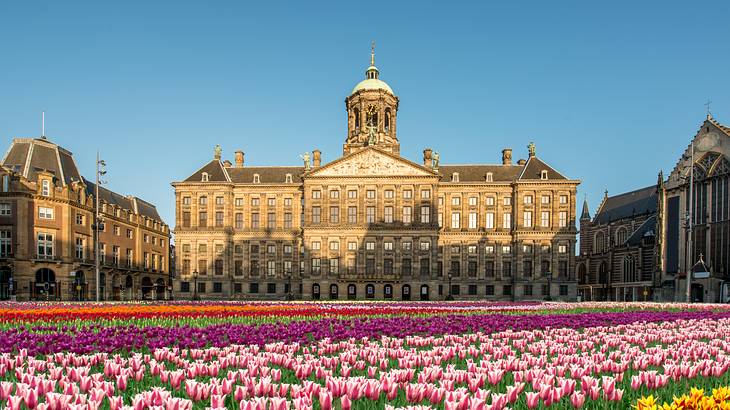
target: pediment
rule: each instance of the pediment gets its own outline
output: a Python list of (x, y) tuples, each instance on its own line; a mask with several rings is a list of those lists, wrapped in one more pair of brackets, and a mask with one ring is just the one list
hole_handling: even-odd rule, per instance
[(388, 153), (369, 147), (328, 164), (321, 168), (310, 173), (309, 176), (324, 177), (339, 177), (346, 176), (350, 177), (375, 176), (436, 176), (434, 172), (426, 168), (412, 162)]

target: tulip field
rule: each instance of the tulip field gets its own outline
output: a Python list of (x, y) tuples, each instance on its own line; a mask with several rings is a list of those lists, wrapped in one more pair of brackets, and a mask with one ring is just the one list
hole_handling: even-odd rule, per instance
[(168, 410), (203, 409), (282, 410), (287, 409), (574, 409), (730, 409), (730, 306), (639, 303), (365, 302), (269, 302), (81, 303), (57, 304), (0, 302), (0, 407), (11, 409), (163, 409)]

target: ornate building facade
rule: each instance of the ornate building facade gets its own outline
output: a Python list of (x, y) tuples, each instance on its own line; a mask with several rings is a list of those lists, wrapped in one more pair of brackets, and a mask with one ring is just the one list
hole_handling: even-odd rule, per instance
[(451, 297), (508, 300), (552, 299), (575, 300), (575, 192), (579, 181), (565, 177), (537, 157), (535, 145), (529, 144), (527, 160), (512, 161), (512, 149), (503, 149), (501, 162), (493, 165), (442, 165), (438, 153), (426, 148), (419, 164), (402, 157), (397, 131), (398, 98), (388, 84), (381, 80), (372, 56), (363, 81), (357, 84), (345, 100), (347, 131), (342, 156), (326, 164), (319, 149), (303, 155), (303, 166), (266, 167), (245, 165), (243, 151), (235, 151), (233, 163), (222, 159), (221, 149), (216, 147), (213, 159), (183, 181), (174, 182), (176, 207), (175, 241), (178, 278), (174, 291), (182, 298), (264, 298), (437, 300)]
[[(717, 302), (730, 302), (730, 128), (720, 124), (709, 114), (667, 178), (660, 172), (657, 184), (631, 192), (604, 198), (595, 216), (591, 220), (586, 203), (581, 217), (580, 248), (577, 269), (579, 282), (578, 291), (582, 298), (592, 300), (643, 300), (684, 301), (687, 294), (687, 272), (708, 272), (693, 275), (690, 292), (692, 301)], [(689, 216), (692, 215), (692, 241), (688, 240), (690, 236)], [(690, 185), (694, 189), (690, 196)]]
[[(93, 222), (95, 184), (80, 175), (71, 152), (43, 137), (37, 138), (15, 138), (3, 158), (0, 171), (0, 299), (35, 300), (87, 300), (96, 298), (95, 249)], [(171, 283), (168, 275), (170, 230), (158, 214), (154, 205), (132, 196), (123, 196), (100, 186), (99, 192), (100, 208), (103, 221), (99, 234), (101, 259), (100, 284), (100, 295), (103, 300), (162, 299), (170, 297)]]

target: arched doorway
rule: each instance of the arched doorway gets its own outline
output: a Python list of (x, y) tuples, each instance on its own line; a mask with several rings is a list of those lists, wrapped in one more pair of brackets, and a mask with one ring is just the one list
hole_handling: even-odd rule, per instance
[(123, 288), (122, 289), (122, 300), (130, 300), (134, 299), (135, 295), (134, 282), (132, 275), (127, 275), (125, 279), (125, 284)]
[(151, 298), (151, 294), (153, 290), (153, 283), (151, 279), (147, 276), (143, 277), (141, 283), (142, 297), (143, 301)]
[(410, 285), (407, 284), (402, 286), (402, 300), (411, 300), (411, 289)]
[(112, 300), (118, 301), (121, 300), (121, 296), (122, 288), (123, 288), (121, 280), (121, 276), (117, 274), (115, 274), (112, 278)]
[(164, 300), (165, 298), (165, 286), (164, 279), (160, 278), (156, 281), (155, 285), (156, 299), (159, 300)]
[(420, 300), (424, 301), (428, 301), (429, 299), (429, 286), (425, 284), (422, 284), (420, 288)]
[(599, 266), (598, 275), (599, 283), (601, 286), (600, 294), (597, 300), (608, 300), (609, 297), (608, 292), (608, 277), (607, 264), (603, 260)]
[(312, 298), (315, 300), (319, 300), (320, 298), (320, 285), (316, 283), (312, 285)]
[(371, 299), (373, 299), (375, 296), (375, 286), (372, 284), (367, 284), (366, 287), (366, 298)]
[(701, 303), (704, 302), (704, 287), (702, 284), (696, 283), (692, 283), (691, 286), (691, 299), (693, 303), (697, 303), (697, 302)]
[(356, 285), (354, 284), (349, 284), (347, 288), (347, 296), (349, 300), (353, 300), (356, 299), (357, 289)]
[[(74, 271), (74, 275), (71, 287), (72, 287), (71, 292), (74, 300), (81, 301), (85, 300), (85, 296), (88, 289), (88, 287), (86, 283), (86, 279), (84, 271), (80, 270), (75, 272)], [(100, 286), (102, 286), (101, 283), (100, 281)]]
[(48, 268), (42, 268), (36, 271), (35, 280), (32, 287), (33, 293), (32, 298), (42, 300), (57, 298), (58, 288), (54, 271)]
[(330, 299), (334, 300), (338, 299), (338, 285), (336, 284), (331, 284), (330, 287)]
[[(100, 300), (106, 300), (106, 276), (105, 272), (100, 271), (99, 274), (99, 291), (100, 297), (99, 295)], [(88, 289), (87, 291), (86, 295), (87, 293), (88, 295)]]
[(2, 267), (0, 270), (0, 300), (9, 300), (12, 293), (12, 288), (11, 284), (12, 276), (11, 271), (9, 267)]
[(384, 287), (384, 298), (387, 299), (392, 299), (393, 295), (393, 288), (391, 284), (385, 284)]

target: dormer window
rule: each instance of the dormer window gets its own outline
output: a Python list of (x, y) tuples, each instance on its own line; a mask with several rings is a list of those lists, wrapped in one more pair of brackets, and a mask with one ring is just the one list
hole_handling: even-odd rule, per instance
[(454, 172), (453, 174), (452, 172), (452, 182), (459, 182), (459, 174), (458, 172)]
[(260, 183), (260, 178), (259, 174), (254, 174), (253, 177), (253, 183)]
[(548, 171), (546, 170), (542, 170), (541, 173), (541, 180), (547, 180), (548, 178)]
[(209, 180), (209, 174), (207, 172), (203, 172), (202, 175), (202, 182), (208, 182)]
[(285, 181), (287, 183), (292, 183), (292, 175), (290, 174), (286, 174)]
[(493, 182), (493, 174), (492, 172), (488, 172), (486, 175), (485, 180), (487, 182)]
[(42, 186), (41, 191), (41, 195), (46, 196), (50, 196), (50, 181), (48, 180), (42, 180), (41, 184)]

